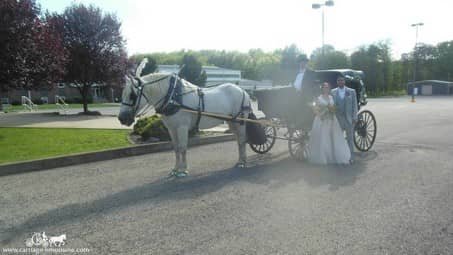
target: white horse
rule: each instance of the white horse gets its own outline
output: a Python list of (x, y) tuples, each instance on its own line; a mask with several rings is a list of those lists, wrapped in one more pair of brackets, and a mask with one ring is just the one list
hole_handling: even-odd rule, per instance
[(63, 235), (51, 237), (49, 238), (49, 242), (52, 247), (60, 247), (64, 245), (65, 245), (66, 238), (67, 240), (66, 234), (63, 234)]
[[(176, 159), (175, 165), (170, 174), (172, 176), (182, 177), (188, 174), (187, 169), (186, 152), (188, 144), (188, 137), (189, 131), (198, 125), (202, 129), (214, 127), (222, 123), (225, 120), (203, 116), (199, 119), (198, 114), (191, 113), (184, 111), (176, 101), (178, 96), (182, 99), (182, 106), (197, 110), (204, 107), (204, 112), (226, 115), (233, 117), (242, 117), (247, 118), (251, 110), (250, 96), (242, 89), (234, 84), (228, 83), (211, 88), (200, 89), (196, 86), (174, 75), (155, 73), (140, 77), (141, 70), (147, 62), (145, 58), (137, 69), (135, 78), (130, 77), (126, 77), (126, 84), (122, 93), (122, 103), (118, 119), (124, 125), (130, 126), (135, 121), (135, 117), (141, 112), (145, 111), (147, 106), (153, 106), (157, 112), (163, 112), (162, 119), (169, 132), (175, 153)], [(235, 134), (237, 140), (239, 151), (239, 160), (237, 164), (238, 167), (245, 167), (246, 159), (246, 129), (245, 124), (235, 121), (228, 122), (230, 130)], [(180, 90), (175, 89), (175, 85), (179, 82)], [(166, 111), (170, 111), (171, 114), (165, 115)], [(204, 103), (201, 102), (202, 98), (204, 98)], [(171, 112), (174, 109), (175, 113)]]

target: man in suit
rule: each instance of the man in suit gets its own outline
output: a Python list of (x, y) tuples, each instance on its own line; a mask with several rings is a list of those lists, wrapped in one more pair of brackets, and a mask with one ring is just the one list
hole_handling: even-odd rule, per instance
[(351, 154), (351, 163), (355, 162), (354, 161), (354, 146), (353, 141), (354, 137), (354, 128), (357, 121), (357, 114), (358, 110), (356, 93), (354, 89), (348, 88), (345, 84), (345, 78), (342, 76), (337, 76), (337, 88), (333, 89), (331, 93), (334, 99), (336, 110), (336, 116), (341, 127), (346, 133), (347, 139)]
[(313, 97), (319, 95), (319, 86), (315, 86), (316, 80), (315, 81), (316, 75), (314, 71), (307, 67), (308, 59), (305, 54), (300, 54), (297, 59), (300, 66), (299, 72), (293, 85), (297, 92), (299, 101), (299, 106), (295, 109), (291, 109), (295, 112), (291, 112), (292, 115), (296, 116), (297, 122), (296, 126), (303, 127), (310, 131), (314, 116), (311, 105), (313, 101)]
[(300, 54), (297, 59), (300, 66), (300, 68), (295, 80), (293, 84), (297, 91), (303, 93), (304, 88), (309, 89), (307, 88), (311, 88), (315, 80), (315, 72), (306, 66), (309, 60), (305, 54)]

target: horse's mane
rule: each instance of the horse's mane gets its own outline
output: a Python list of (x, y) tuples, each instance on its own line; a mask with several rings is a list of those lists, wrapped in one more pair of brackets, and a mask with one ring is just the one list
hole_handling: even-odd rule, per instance
[(165, 77), (163, 76), (168, 76), (168, 74), (160, 73), (151, 73), (144, 76), (139, 77), (145, 82), (151, 82), (158, 79)]

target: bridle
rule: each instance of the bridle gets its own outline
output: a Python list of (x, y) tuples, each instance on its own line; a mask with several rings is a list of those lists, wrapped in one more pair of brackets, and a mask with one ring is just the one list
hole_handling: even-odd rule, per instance
[[(132, 86), (131, 87), (131, 92), (129, 97), (130, 103), (129, 103), (122, 101), (121, 104), (126, 106), (133, 107), (133, 116), (139, 117), (147, 112), (147, 111), (152, 105), (150, 101), (147, 96), (143, 93), (144, 87), (148, 85), (154, 84), (166, 79), (172, 75), (167, 75), (163, 77), (149, 82), (143, 83), (143, 82), (140, 78), (136, 77), (132, 77), (128, 75), (127, 78), (131, 79)], [(141, 112), (139, 114), (138, 111), (140, 106), (141, 100), (143, 96), (147, 102), (147, 104)], [(164, 96), (156, 102), (155, 106), (159, 105), (165, 98), (167, 96)], [(134, 83), (133, 80), (137, 80), (137, 84)], [(159, 88), (160, 90), (160, 85)]]

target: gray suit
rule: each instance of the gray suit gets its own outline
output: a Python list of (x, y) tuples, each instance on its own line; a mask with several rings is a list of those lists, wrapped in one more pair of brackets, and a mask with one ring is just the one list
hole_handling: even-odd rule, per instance
[(334, 99), (336, 110), (336, 116), (340, 125), (342, 129), (346, 132), (347, 140), (351, 153), (351, 159), (354, 159), (354, 155), (353, 150), (354, 146), (353, 142), (354, 136), (353, 138), (354, 132), (354, 124), (357, 120), (357, 114), (358, 110), (357, 103), (357, 98), (355, 90), (345, 86), (345, 95), (343, 99), (340, 97), (338, 88), (332, 89), (331, 93)]

